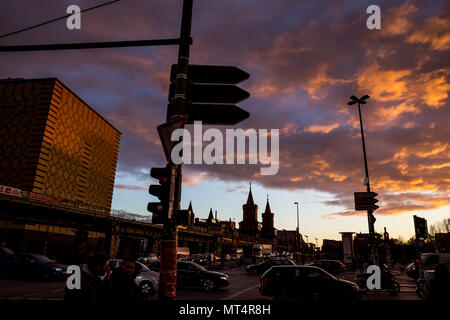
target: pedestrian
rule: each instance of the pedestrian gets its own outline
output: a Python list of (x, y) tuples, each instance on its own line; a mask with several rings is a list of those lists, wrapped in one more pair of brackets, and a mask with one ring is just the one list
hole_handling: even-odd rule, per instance
[(98, 253), (90, 257), (87, 264), (81, 264), (80, 269), (80, 289), (75, 288), (71, 289), (66, 287), (64, 300), (74, 302), (105, 302), (109, 300), (111, 296), (110, 273), (109, 264), (106, 255)]
[(112, 295), (112, 299), (115, 301), (128, 302), (137, 301), (138, 297), (138, 288), (135, 282), (135, 279), (137, 275), (136, 269), (136, 263), (134, 259), (130, 258), (126, 258), (118, 268), (114, 270), (111, 277)]

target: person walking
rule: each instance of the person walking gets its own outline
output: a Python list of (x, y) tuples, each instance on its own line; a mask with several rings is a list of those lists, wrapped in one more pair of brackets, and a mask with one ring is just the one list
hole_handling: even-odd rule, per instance
[(115, 301), (128, 302), (137, 301), (139, 292), (138, 288), (135, 282), (135, 279), (137, 275), (136, 269), (136, 263), (134, 259), (130, 258), (126, 258), (118, 268), (113, 272), (111, 277), (112, 295), (112, 299)]
[(72, 302), (105, 302), (109, 300), (111, 296), (110, 272), (108, 260), (106, 255), (97, 253), (90, 257), (88, 263), (80, 265), (80, 288), (69, 289), (66, 285), (64, 300)]

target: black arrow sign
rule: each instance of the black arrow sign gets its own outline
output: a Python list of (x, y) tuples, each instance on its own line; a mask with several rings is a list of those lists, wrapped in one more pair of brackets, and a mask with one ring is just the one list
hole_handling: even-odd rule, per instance
[[(236, 84), (248, 79), (250, 76), (248, 73), (234, 66), (227, 66), (205, 65), (189, 65), (188, 74), (188, 80), (193, 83), (225, 84)], [(171, 82), (175, 82), (177, 70), (177, 65), (173, 64), (171, 68), (171, 74), (170, 78)]]
[[(248, 92), (236, 86), (232, 85), (210, 84), (192, 84), (188, 86), (187, 100), (194, 103), (215, 103), (234, 104), (247, 99), (250, 95)], [(172, 83), (169, 88), (169, 99), (174, 96), (175, 89), (175, 85)]]
[(201, 121), (206, 124), (229, 125), (234, 125), (248, 118), (251, 115), (246, 111), (237, 106), (233, 105), (202, 104), (192, 104), (190, 107), (189, 117), (187, 123), (191, 124), (195, 121)]
[[(189, 107), (188, 119), (186, 124), (192, 124), (196, 121), (201, 121), (205, 124), (228, 125), (234, 125), (248, 118), (250, 115), (248, 112), (235, 105), (223, 104), (190, 104)], [(172, 104), (168, 104), (167, 110), (168, 110), (169, 115), (172, 111)]]

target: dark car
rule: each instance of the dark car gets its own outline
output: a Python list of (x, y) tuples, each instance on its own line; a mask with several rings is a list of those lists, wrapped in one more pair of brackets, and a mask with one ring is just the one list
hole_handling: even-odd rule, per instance
[(14, 252), (8, 248), (6, 247), (0, 247), (0, 277), (4, 277), (5, 275), (7, 262), (12, 255), (14, 255)]
[(246, 272), (251, 273), (258, 274), (262, 274), (266, 271), (273, 266), (288, 265), (295, 265), (295, 262), (290, 259), (284, 258), (273, 258), (266, 260), (257, 264), (247, 265), (246, 268)]
[(193, 254), (189, 259), (189, 261), (191, 261), (200, 265), (202, 265), (206, 264), (207, 259), (206, 258), (203, 254)]
[(65, 265), (59, 264), (45, 256), (37, 254), (13, 254), (3, 261), (2, 266), (2, 272), (4, 276), (13, 277), (33, 279), (38, 279), (61, 280), (65, 278), (67, 270), (67, 266)]
[(318, 267), (334, 275), (338, 275), (343, 273), (346, 272), (346, 267), (341, 261), (337, 260), (318, 260), (310, 265)]
[(146, 266), (151, 270), (157, 272), (159, 272), (160, 268), (160, 261), (158, 260), (153, 260), (146, 264)]
[(419, 277), (419, 273), (417, 263), (415, 262), (411, 262), (405, 269), (405, 273), (406, 271), (407, 276), (417, 281)]
[(269, 269), (261, 278), (259, 290), (263, 296), (269, 296), (277, 298), (309, 300), (356, 300), (360, 299), (360, 294), (359, 287), (355, 283), (335, 278), (334, 276), (323, 270), (317, 267), (311, 266), (295, 265), (293, 266), (275, 266)]
[[(219, 272), (209, 271), (203, 267), (193, 262), (189, 261), (177, 261), (177, 286), (186, 288), (187, 287), (200, 287), (207, 291), (211, 291), (217, 288), (221, 287), (225, 287), (229, 285), (229, 276), (223, 273)], [(149, 269), (159, 272), (159, 268), (160, 262), (155, 260), (152, 265), (149, 266)]]

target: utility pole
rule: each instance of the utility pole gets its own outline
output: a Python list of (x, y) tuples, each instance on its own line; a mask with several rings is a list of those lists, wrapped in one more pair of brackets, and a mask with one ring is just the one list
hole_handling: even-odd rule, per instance
[[(175, 81), (175, 92), (173, 100), (173, 108), (171, 118), (167, 120), (172, 120), (186, 113), (186, 97), (188, 81), (187, 78), (189, 64), (190, 46), (192, 42), (191, 35), (192, 14), (193, 0), (184, 0), (180, 33), (176, 80)], [(160, 242), (161, 255), (160, 258), (160, 286), (159, 295), (161, 300), (176, 300), (177, 276), (177, 227), (175, 221), (177, 215), (173, 214), (171, 219), (164, 225), (163, 236)], [(176, 166), (176, 171), (175, 186), (173, 204), (173, 212), (175, 213), (180, 209), (182, 174), (182, 168), (181, 164), (175, 165), (170, 161), (171, 165)]]

